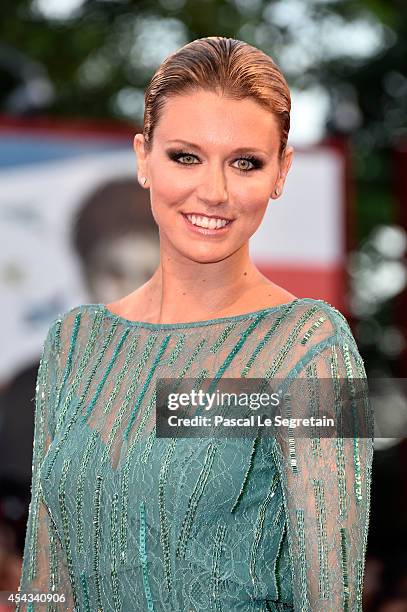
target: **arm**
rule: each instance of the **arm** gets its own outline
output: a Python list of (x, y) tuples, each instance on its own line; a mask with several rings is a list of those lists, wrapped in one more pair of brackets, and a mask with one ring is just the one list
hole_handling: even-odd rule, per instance
[[(287, 531), (292, 567), (293, 595), (295, 612), (318, 612), (361, 611), (365, 555), (369, 520), (371, 473), (373, 450), (373, 438), (316, 438), (294, 437), (289, 444), (288, 436), (281, 435), (273, 439), (273, 452), (282, 483), (287, 521)], [(326, 379), (323, 383), (324, 395), (318, 402), (319, 413), (324, 415), (324, 402), (335, 402), (335, 379), (367, 378), (363, 363), (352, 336), (338, 330), (334, 335), (319, 342), (308, 352), (295, 370), (295, 378), (317, 377)], [(311, 397), (303, 396), (301, 400), (309, 405)]]
[[(74, 610), (73, 598), (64, 554), (59, 537), (55, 530), (42, 497), (40, 474), (41, 464), (53, 439), (54, 431), (54, 402), (60, 369), (57, 332), (60, 321), (56, 320), (49, 328), (44, 344), (37, 376), (35, 399), (35, 420), (32, 471), (31, 494), (21, 577), (19, 590), (23, 593), (65, 594), (64, 603), (54, 603), (47, 609), (64, 610)], [(17, 605), (16, 611), (44, 610), (44, 603), (34, 601), (30, 607), (28, 599)]]

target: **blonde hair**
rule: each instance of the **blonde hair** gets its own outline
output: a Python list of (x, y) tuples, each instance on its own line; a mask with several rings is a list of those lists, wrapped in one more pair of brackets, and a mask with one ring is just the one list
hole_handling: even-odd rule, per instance
[(200, 89), (214, 92), (232, 99), (239, 100), (250, 97), (275, 115), (280, 129), (280, 139), (279, 158), (283, 155), (287, 142), (290, 125), (291, 98), (287, 83), (281, 71), (270, 56), (248, 43), (235, 39), (217, 36), (211, 36), (197, 39), (185, 45), (165, 59), (154, 74), (145, 92), (145, 103), (143, 133), (147, 151), (151, 151), (154, 129), (160, 119), (166, 100), (172, 96), (186, 94)]

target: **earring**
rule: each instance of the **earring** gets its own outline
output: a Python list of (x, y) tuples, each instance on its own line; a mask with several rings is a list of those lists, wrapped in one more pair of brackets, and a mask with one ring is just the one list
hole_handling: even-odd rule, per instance
[(144, 186), (147, 180), (147, 178), (145, 177), (140, 177), (140, 181), (143, 186)]
[(275, 188), (275, 195), (278, 196), (279, 194), (279, 189), (277, 188)]

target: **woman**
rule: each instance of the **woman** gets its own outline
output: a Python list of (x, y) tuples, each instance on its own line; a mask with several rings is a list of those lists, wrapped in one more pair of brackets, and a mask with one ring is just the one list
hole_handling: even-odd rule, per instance
[[(48, 332), (38, 375), (32, 497), (20, 590), (64, 594), (66, 601), (54, 609), (189, 611), (309, 610), (314, 611), (360, 610), (370, 501), (372, 438), (360, 438), (162, 438), (155, 436), (156, 379), (281, 378), (285, 380), (326, 378), (330, 384), (325, 397), (332, 397), (339, 379), (366, 378), (364, 366), (346, 319), (322, 299), (298, 298), (261, 275), (249, 258), (248, 242), (262, 220), (269, 200), (280, 197), (294, 152), (288, 144), (290, 97), (285, 79), (270, 57), (244, 42), (220, 37), (210, 37), (193, 41), (168, 57), (156, 72), (145, 94), (144, 132), (135, 136), (139, 181), (150, 193), (152, 211), (160, 233), (160, 265), (148, 282), (116, 303), (79, 305), (54, 321)], [(319, 398), (304, 395), (305, 406)]]

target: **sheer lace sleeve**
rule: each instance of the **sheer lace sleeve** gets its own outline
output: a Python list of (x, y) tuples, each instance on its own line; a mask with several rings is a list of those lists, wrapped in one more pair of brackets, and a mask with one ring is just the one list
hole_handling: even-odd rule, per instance
[[(292, 568), (294, 612), (318, 612), (361, 611), (365, 556), (369, 521), (371, 473), (373, 454), (373, 437), (323, 437), (317, 438), (279, 436), (273, 439), (273, 448), (282, 484), (287, 521), (287, 532)], [(294, 370), (293, 382), (297, 378), (316, 377), (325, 379), (324, 384), (324, 400), (317, 398), (319, 413), (324, 414), (324, 402), (335, 402), (335, 379), (340, 379), (348, 385), (347, 379), (366, 378), (366, 373), (353, 336), (344, 331), (343, 322), (340, 328), (329, 337), (321, 339), (309, 349)], [(370, 403), (366, 392), (363, 399), (368, 418), (372, 418)], [(301, 401), (310, 402), (316, 399), (304, 396)]]
[[(72, 594), (66, 560), (60, 540), (42, 496), (40, 472), (42, 463), (54, 436), (54, 406), (60, 369), (58, 343), (59, 345), (59, 325), (61, 321), (56, 319), (49, 329), (43, 347), (37, 378), (35, 394), (35, 420), (32, 469), (31, 496), (25, 542), (22, 570), (19, 589), (22, 601), (16, 606), (16, 611), (51, 610), (74, 610)], [(36, 593), (44, 595), (36, 598)], [(50, 603), (44, 603), (44, 599)]]

